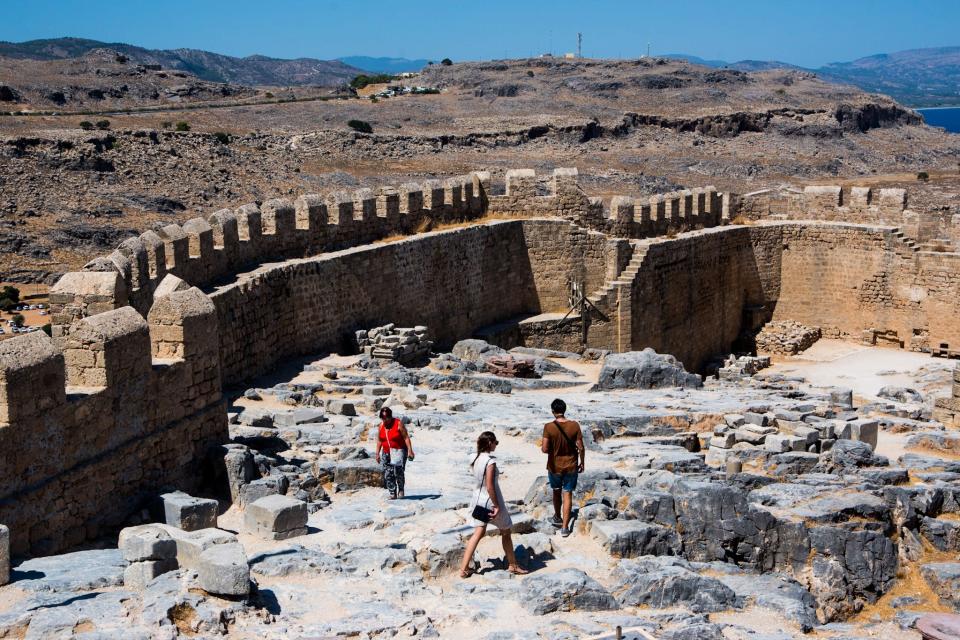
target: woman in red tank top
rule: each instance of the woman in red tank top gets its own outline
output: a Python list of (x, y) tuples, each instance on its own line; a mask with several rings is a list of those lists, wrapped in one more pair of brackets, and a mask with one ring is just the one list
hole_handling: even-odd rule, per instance
[(392, 411), (388, 406), (380, 410), (380, 423), (375, 457), (377, 462), (382, 464), (383, 470), (384, 485), (390, 494), (390, 499), (404, 498), (405, 466), (407, 460), (413, 460), (415, 456), (409, 435), (402, 421), (393, 417)]

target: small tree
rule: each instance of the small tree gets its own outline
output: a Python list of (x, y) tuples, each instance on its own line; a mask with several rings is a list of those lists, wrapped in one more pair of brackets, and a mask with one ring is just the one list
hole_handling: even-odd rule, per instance
[(22, 314), (18, 313), (12, 316), (12, 321), (14, 326), (19, 328), (24, 326), (25, 318)]
[(356, 119), (352, 119), (347, 122), (348, 126), (356, 131), (364, 133), (373, 133), (372, 126), (368, 122)]
[(213, 137), (219, 142), (225, 145), (230, 143), (231, 139), (230, 135), (224, 132), (214, 132)]
[(17, 304), (20, 300), (20, 290), (17, 288), (10, 285), (5, 285), (0, 291), (0, 298), (7, 298), (11, 300)]
[(924, 171), (922, 171), (917, 174), (917, 178), (919, 181), (926, 182), (929, 180), (929, 176), (928, 172)]
[(100, 130), (108, 130), (110, 127), (110, 121), (105, 119), (96, 122), (96, 128)]
[(191, 128), (189, 123), (185, 121), (178, 121), (175, 126), (175, 130), (179, 132), (185, 132), (190, 131)]
[(86, 131), (92, 130), (94, 127), (93, 123), (89, 121), (81, 121), (79, 124), (80, 128)]
[(0, 298), (0, 311), (6, 312), (10, 312), (17, 306), (16, 302), (8, 298)]
[(453, 63), (451, 59), (449, 58), (445, 58), (441, 61), (441, 65), (446, 66), (451, 66)]

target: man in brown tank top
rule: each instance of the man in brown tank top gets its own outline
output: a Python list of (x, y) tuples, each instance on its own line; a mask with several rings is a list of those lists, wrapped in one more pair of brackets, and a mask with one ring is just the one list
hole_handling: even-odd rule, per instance
[(578, 474), (584, 472), (585, 450), (580, 424), (565, 417), (566, 405), (562, 399), (555, 399), (551, 404), (554, 420), (544, 425), (543, 436), (540, 450), (548, 456), (547, 465), (549, 483), (553, 492), (554, 513), (551, 523), (556, 527), (560, 527), (562, 537), (570, 536), (569, 522), (572, 505), (572, 494), (577, 484)]

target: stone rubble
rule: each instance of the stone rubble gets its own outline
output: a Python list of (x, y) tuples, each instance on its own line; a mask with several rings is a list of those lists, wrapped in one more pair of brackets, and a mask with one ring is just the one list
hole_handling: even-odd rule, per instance
[(808, 327), (794, 321), (788, 320), (784, 321), (775, 321), (767, 323), (755, 337), (756, 349), (758, 353), (782, 355), (795, 355), (808, 349), (821, 338), (821, 330), (816, 327)]
[(360, 352), (377, 359), (394, 361), (404, 365), (423, 360), (428, 357), (433, 345), (428, 336), (428, 328), (424, 326), (417, 326), (410, 328), (400, 328), (392, 323), (366, 330), (356, 330), (356, 344)]

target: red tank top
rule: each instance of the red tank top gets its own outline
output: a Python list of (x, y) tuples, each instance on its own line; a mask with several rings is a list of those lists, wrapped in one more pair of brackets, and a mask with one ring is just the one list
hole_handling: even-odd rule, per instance
[(406, 449), (406, 444), (400, 432), (401, 421), (395, 417), (391, 426), (387, 428), (384, 423), (381, 423), (379, 433), (379, 439), (384, 449), (395, 448)]

